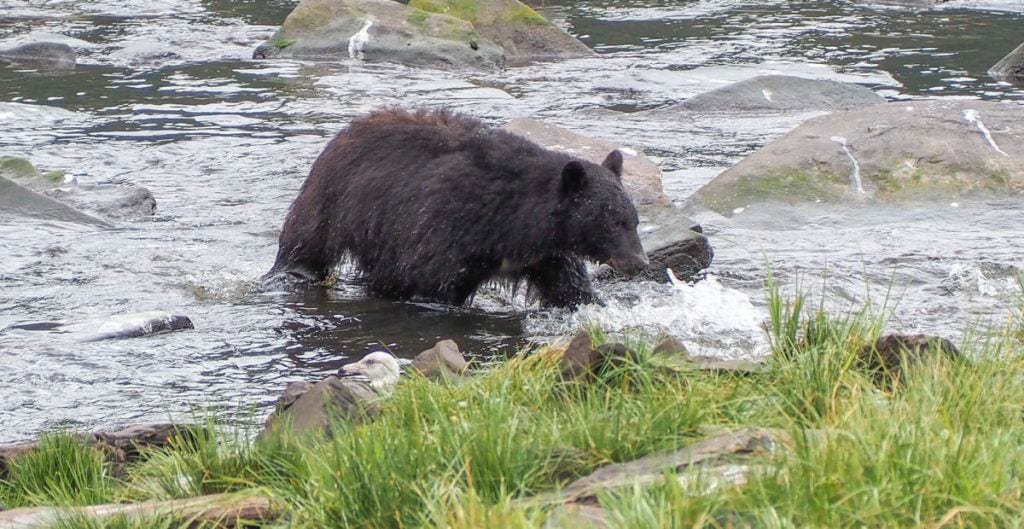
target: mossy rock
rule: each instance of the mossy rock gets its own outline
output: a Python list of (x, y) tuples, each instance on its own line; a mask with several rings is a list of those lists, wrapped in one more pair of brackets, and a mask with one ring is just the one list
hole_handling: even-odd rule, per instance
[(962, 100), (923, 100), (910, 102), (887, 103), (815, 118), (769, 144), (715, 178), (695, 194), (690, 203), (727, 215), (760, 202), (779, 202), (794, 204), (812, 202), (866, 204), (876, 202), (951, 201), (974, 198), (995, 198), (1019, 195), (1024, 191), (1024, 131), (1018, 126), (1024, 107), (1020, 104)]
[(369, 61), (383, 61), (430, 67), (495, 69), (504, 66), (505, 58), (502, 48), (477, 32), (470, 22), (451, 16), (422, 10), (391, 0), (302, 0), (288, 16), (277, 32), (254, 52), (254, 58), (272, 58), (277, 57), (322, 60), (357, 59)]
[(578, 40), (554, 25), (530, 7), (517, 0), (411, 0), (410, 6), (424, 11), (451, 16), (472, 23), (480, 34), (503, 47), (509, 64), (517, 65), (540, 61), (592, 56), (594, 52)]
[(64, 179), (66, 172), (57, 170), (42, 173), (28, 160), (20, 157), (4, 156), (0, 156), (0, 176), (19, 183), (20, 184), (32, 188), (48, 188), (53, 187), (61, 183)]

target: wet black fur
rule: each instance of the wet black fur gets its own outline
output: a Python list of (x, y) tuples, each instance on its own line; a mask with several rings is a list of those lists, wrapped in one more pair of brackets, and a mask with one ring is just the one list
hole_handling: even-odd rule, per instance
[(268, 275), (286, 273), (312, 281), (322, 280), (341, 259), (352, 258), (371, 293), (395, 299), (428, 299), (458, 305), (470, 298), (481, 284), (490, 280), (527, 281), (544, 303), (561, 307), (591, 302), (594, 297), (582, 258), (605, 262), (641, 250), (636, 232), (637, 214), (620, 183), (621, 154), (614, 151), (605, 164), (616, 171), (543, 148), (519, 136), (487, 126), (476, 119), (444, 111), (390, 109), (375, 112), (353, 122), (328, 144), (317, 160), (289, 212), (281, 234), (276, 262)]

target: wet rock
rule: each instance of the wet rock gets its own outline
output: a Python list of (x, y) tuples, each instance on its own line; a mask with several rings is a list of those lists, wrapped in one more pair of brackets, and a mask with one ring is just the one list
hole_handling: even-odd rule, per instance
[(144, 312), (116, 315), (100, 320), (61, 326), (62, 331), (79, 335), (80, 341), (97, 341), (101, 340), (135, 338), (176, 331), (194, 329), (193, 323), (187, 316), (160, 311), (148, 311)]
[(726, 112), (749, 113), (831, 111), (852, 109), (884, 103), (885, 99), (867, 88), (857, 84), (782, 75), (766, 75), (752, 78), (695, 96), (664, 110), (703, 113), (721, 113)]
[(659, 355), (673, 357), (687, 358), (690, 356), (684, 344), (679, 339), (672, 336), (665, 336), (652, 350), (653, 355)]
[(468, 371), (468, 363), (453, 340), (443, 340), (436, 343), (435, 346), (418, 354), (412, 361), (412, 367), (428, 378), (436, 380), (446, 380), (459, 377)]
[(989, 75), (998, 80), (1014, 83), (1024, 83), (1024, 44), (1021, 44), (1002, 59), (988, 71)]
[(275, 411), (267, 418), (261, 438), (285, 429), (298, 436), (320, 433), (331, 435), (331, 418), (358, 421), (368, 420), (379, 412), (379, 393), (367, 383), (350, 379), (343, 379), (333, 375), (315, 383), (302, 382), (290, 384), (284, 395), (275, 407)]
[(410, 0), (409, 5), (429, 12), (448, 14), (471, 23), (480, 34), (503, 48), (508, 65), (517, 66), (539, 61), (548, 61), (591, 56), (595, 53), (586, 45), (551, 23), (528, 6), (517, 0)]
[(47, 189), (60, 184), (64, 178), (64, 173), (60, 171), (52, 171), (45, 173), (40, 172), (29, 160), (23, 158), (8, 156), (0, 156), (0, 177), (6, 178), (34, 190)]
[(156, 211), (156, 200), (148, 189), (140, 186), (97, 185), (85, 186), (76, 185), (50, 190), (46, 194), (63, 202), (71, 204), (82, 209), (93, 210), (108, 219), (115, 219), (134, 220), (152, 216)]
[(480, 35), (469, 22), (446, 15), (428, 12), (390, 0), (302, 0), (284, 21), (280, 29), (254, 52), (254, 58), (272, 58), (276, 57), (331, 60), (352, 59), (393, 62), (417, 66), (495, 69), (504, 66), (504, 53), (501, 47)]
[(754, 428), (744, 428), (703, 440), (675, 452), (650, 455), (634, 461), (608, 465), (568, 485), (560, 491), (533, 498), (538, 503), (558, 503), (569, 504), (592, 503), (600, 493), (628, 488), (652, 486), (663, 483), (667, 473), (675, 473), (679, 481), (685, 485), (701, 484), (708, 490), (745, 484), (748, 475), (758, 467), (752, 464), (756, 459), (776, 450), (790, 441), (787, 435), (780, 431)]
[(591, 337), (587, 332), (581, 331), (573, 338), (564, 353), (561, 361), (563, 378), (570, 380), (576, 379), (581, 377), (592, 371), (592, 366), (597, 362), (597, 353), (594, 348)]
[[(600, 164), (611, 150), (619, 149), (624, 154), (623, 185), (637, 207), (641, 223), (638, 231), (651, 266), (639, 277), (665, 281), (665, 269), (671, 269), (679, 278), (688, 279), (709, 266), (713, 258), (712, 247), (698, 224), (681, 213), (662, 191), (662, 172), (655, 163), (638, 151), (619, 147), (604, 140), (587, 137), (566, 129), (527, 118), (515, 118), (504, 126), (505, 130), (527, 138), (546, 148), (570, 153), (583, 159)], [(617, 276), (609, 267), (596, 273), (597, 279), (609, 279)]]
[(954, 99), (888, 103), (814, 118), (771, 143), (718, 176), (695, 194), (690, 203), (729, 216), (751, 205), (770, 202), (792, 204), (815, 202), (839, 202), (856, 203), (936, 200), (1015, 195), (1024, 190), (1024, 130), (1018, 126), (1024, 107), (1020, 104)]
[(23, 158), (5, 156), (0, 158), (0, 177), (7, 178), (33, 191), (47, 196), (77, 209), (99, 214), (107, 219), (136, 219), (153, 215), (156, 209), (156, 200), (147, 188), (131, 185), (95, 184), (80, 184), (76, 181), (65, 182), (66, 173), (62, 171), (41, 172), (27, 160)]
[(69, 44), (54, 42), (31, 42), (0, 50), (0, 59), (16, 63), (20, 65), (43, 70), (65, 70), (74, 69), (76, 64), (76, 55), (74, 49)]
[(949, 339), (921, 334), (912, 335), (890, 334), (879, 338), (874, 344), (862, 348), (859, 355), (860, 364), (873, 378), (875, 382), (887, 386), (891, 386), (904, 382), (904, 372), (909, 366), (933, 359), (962, 360), (963, 356), (958, 349)]
[(562, 377), (566, 380), (587, 380), (595, 377), (599, 377), (608, 370), (619, 368), (628, 363), (638, 363), (638, 354), (621, 343), (607, 343), (594, 347), (590, 337), (585, 331), (581, 331), (573, 339), (562, 356)]
[(0, 220), (7, 218), (24, 218), (72, 223), (103, 228), (109, 228), (113, 226), (105, 221), (82, 212), (55, 200), (30, 190), (4, 177), (0, 177)]
[(366, 379), (341, 378), (333, 375), (316, 383), (304, 382), (291, 382), (276, 405), (275, 410), (267, 419), (260, 438), (284, 429), (297, 436), (319, 433), (330, 435), (332, 418), (358, 422), (371, 419), (379, 413), (379, 400), (389, 395), (400, 378), (400, 366), (397, 359), (388, 352), (376, 351), (368, 354), (357, 362), (343, 366), (342, 371)]

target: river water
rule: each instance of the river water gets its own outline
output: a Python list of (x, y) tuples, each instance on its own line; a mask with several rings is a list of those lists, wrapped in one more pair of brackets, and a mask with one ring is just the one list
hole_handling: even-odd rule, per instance
[[(1019, 298), (1014, 277), (1021, 259), (1024, 211), (1012, 202), (895, 210), (791, 210), (737, 220), (699, 214), (717, 253), (708, 280), (692, 285), (639, 283), (602, 287), (608, 307), (587, 307), (574, 315), (539, 310), (504, 292), (486, 292), (465, 309), (368, 299), (351, 284), (303, 293), (255, 292), (252, 287), (273, 261), (278, 230), (310, 164), (327, 140), (352, 118), (382, 105), (449, 106), (496, 124), (527, 115), (645, 150), (664, 168), (667, 194), (680, 203), (710, 178), (808, 116), (714, 119), (685, 123), (641, 113), (756, 74), (782, 73), (859, 82), (892, 99), (940, 96), (1024, 100), (1024, 90), (990, 80), (984, 70), (1021, 41), (1024, 16), (1014, 12), (953, 10), (918, 13), (832, 2), (549, 0), (543, 12), (598, 51), (600, 57), (485, 74), (450, 73), (352, 61), (333, 64), (252, 61), (248, 57), (293, 7), (290, 1), (165, 0), (0, 0), (0, 46), (31, 38), (69, 42), (81, 54), (75, 71), (49, 75), (0, 65), (0, 155), (26, 156), (44, 170), (63, 169), (80, 184), (134, 184), (148, 187), (159, 202), (156, 216), (103, 230), (57, 223), (7, 222), (0, 229), (0, 442), (29, 438), (48, 428), (94, 429), (118, 423), (163, 419), (211, 408), (220, 416), (259, 420), (288, 381), (323, 377), (351, 358), (381, 345), (409, 357), (441, 338), (454, 338), (473, 356), (507, 355), (528, 341), (563, 334), (582, 323), (647, 334), (667, 330), (721, 355), (763, 354), (764, 279), (769, 269), (787, 289), (798, 283), (840, 308), (870, 301), (893, 309), (892, 328), (958, 335), (971, 326), (999, 321)], [(86, 342), (53, 326), (148, 310), (165, 310), (190, 315), (196, 330), (127, 340)]]

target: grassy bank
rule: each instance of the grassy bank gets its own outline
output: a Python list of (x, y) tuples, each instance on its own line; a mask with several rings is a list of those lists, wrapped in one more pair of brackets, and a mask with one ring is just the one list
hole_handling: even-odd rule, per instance
[[(0, 487), (0, 502), (7, 506), (72, 505), (187, 497), (216, 492), (255, 489), (273, 498), (286, 514), (275, 527), (459, 528), (542, 527), (549, 507), (522, 499), (556, 489), (604, 465), (682, 447), (719, 430), (749, 425), (783, 430), (793, 439), (785, 448), (766, 456), (745, 486), (715, 488), (669, 480), (662, 485), (609, 492), (598, 497), (614, 528), (741, 527), (1012, 527), (1024, 525), (1024, 370), (1022, 321), (1017, 314), (1005, 327), (960, 344), (970, 362), (928, 361), (906, 372), (901, 383), (881, 384), (859, 364), (858, 353), (879, 336), (884, 322), (865, 313), (837, 318), (801, 310), (799, 304), (773, 294), (769, 327), (775, 355), (765, 372), (747, 375), (664, 369), (645, 343), (635, 343), (642, 359), (587, 383), (561, 381), (557, 349), (544, 349), (521, 355), (462, 385), (441, 385), (413, 376), (402, 382), (378, 419), (366, 425), (337, 424), (334, 438), (301, 440), (279, 437), (252, 444), (241, 433), (212, 435), (150, 454), (121, 477), (112, 477), (100, 454), (66, 437), (50, 437), (38, 453), (19, 459)], [(177, 527), (176, 520), (114, 521), (104, 525), (86, 520), (67, 520), (61, 527)]]

